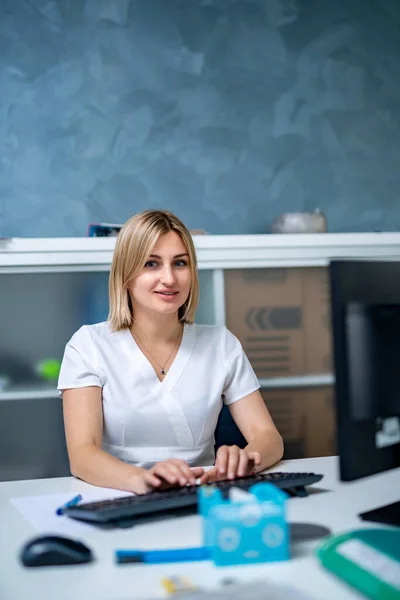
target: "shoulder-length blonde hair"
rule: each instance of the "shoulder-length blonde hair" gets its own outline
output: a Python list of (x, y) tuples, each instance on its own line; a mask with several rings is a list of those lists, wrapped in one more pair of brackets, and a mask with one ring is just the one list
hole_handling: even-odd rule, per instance
[(191, 272), (191, 286), (188, 298), (178, 311), (178, 316), (181, 322), (192, 323), (198, 303), (199, 293), (199, 284), (197, 270), (197, 257), (191, 234), (183, 223), (173, 213), (163, 210), (146, 210), (130, 218), (121, 229), (116, 240), (109, 280), (109, 311), (108, 320), (112, 330), (117, 331), (128, 328), (132, 325), (134, 317), (127, 284), (140, 273), (160, 236), (173, 230), (181, 237), (189, 256), (189, 264)]

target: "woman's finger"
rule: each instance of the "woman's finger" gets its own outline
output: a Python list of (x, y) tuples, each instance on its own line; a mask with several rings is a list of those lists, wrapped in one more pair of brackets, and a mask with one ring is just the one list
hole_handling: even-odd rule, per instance
[(228, 479), (234, 479), (236, 476), (239, 462), (240, 450), (237, 446), (230, 446), (229, 449), (228, 465), (227, 469), (228, 475)]
[(182, 465), (180, 461), (170, 460), (168, 463), (169, 468), (173, 471), (176, 476), (178, 485), (184, 486), (191, 481), (195, 482), (195, 480), (189, 469), (185, 463)]
[(249, 470), (249, 456), (251, 456), (247, 454), (246, 450), (240, 450), (239, 455), (239, 460), (238, 464), (237, 473), (238, 477), (242, 477), (248, 474)]
[(163, 462), (161, 463), (157, 463), (151, 470), (156, 476), (160, 477), (165, 481), (172, 485), (177, 484), (179, 480), (179, 470), (173, 465), (167, 463), (169, 462)]
[(200, 477), (205, 473), (204, 468), (200, 467), (191, 467), (191, 471), (193, 475), (195, 478), (196, 479)]
[(229, 456), (229, 447), (225, 445), (220, 447), (217, 452), (215, 463), (215, 467), (221, 477), (227, 473)]
[(145, 484), (151, 487), (160, 487), (162, 483), (162, 480), (155, 475), (155, 474), (150, 471), (147, 471), (147, 472), (143, 474), (143, 479), (144, 477)]
[(184, 461), (177, 459), (171, 459), (168, 463), (174, 466), (176, 470), (180, 485), (185, 485), (189, 483), (193, 485), (195, 484), (195, 477), (191, 469), (188, 464)]
[(200, 480), (200, 484), (202, 484), (209, 483), (218, 479), (218, 472), (216, 468), (217, 467), (212, 467), (212, 468), (208, 470), (201, 476)]

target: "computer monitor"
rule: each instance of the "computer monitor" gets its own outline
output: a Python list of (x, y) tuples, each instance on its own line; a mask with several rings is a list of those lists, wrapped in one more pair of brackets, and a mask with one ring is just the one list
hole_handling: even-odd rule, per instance
[(330, 268), (331, 299), (336, 408), (337, 442), (340, 461), (340, 476), (343, 481), (350, 481), (400, 466), (400, 261), (364, 260), (331, 260)]

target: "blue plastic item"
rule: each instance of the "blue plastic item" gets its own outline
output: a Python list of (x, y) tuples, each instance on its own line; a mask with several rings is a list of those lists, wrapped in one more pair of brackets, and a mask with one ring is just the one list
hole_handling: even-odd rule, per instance
[(188, 548), (178, 548), (154, 550), (131, 550), (127, 549), (115, 551), (116, 562), (120, 564), (129, 563), (153, 563), (176, 562), (199, 561), (209, 560), (210, 558), (208, 549), (203, 547), (192, 547)]
[(205, 547), (209, 548), (211, 560), (218, 566), (225, 566), (237, 564), (250, 564), (264, 562), (287, 560), (289, 556), (289, 530), (285, 515), (287, 494), (272, 484), (266, 483), (259, 483), (250, 488), (251, 501), (240, 499), (236, 500), (224, 499), (220, 491), (212, 486), (201, 486), (199, 490), (199, 512), (203, 518), (203, 543)]

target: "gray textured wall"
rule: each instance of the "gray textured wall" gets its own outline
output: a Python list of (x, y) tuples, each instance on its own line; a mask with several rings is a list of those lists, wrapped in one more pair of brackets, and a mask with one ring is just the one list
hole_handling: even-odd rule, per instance
[(400, 230), (400, 1), (393, 0), (0, 0), (0, 236), (83, 236), (90, 221), (121, 222), (145, 207), (166, 207), (176, 212), (191, 227), (201, 227), (213, 233), (259, 233), (267, 231), (273, 218), (281, 212), (320, 208), (327, 214), (330, 231)]

